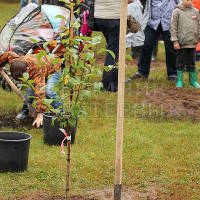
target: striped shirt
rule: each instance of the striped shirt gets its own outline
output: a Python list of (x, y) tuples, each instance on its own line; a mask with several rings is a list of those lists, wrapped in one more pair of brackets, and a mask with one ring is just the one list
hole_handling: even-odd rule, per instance
[(120, 19), (120, 12), (121, 4), (121, 0), (95, 0), (95, 7), (94, 16), (95, 18), (106, 19)]

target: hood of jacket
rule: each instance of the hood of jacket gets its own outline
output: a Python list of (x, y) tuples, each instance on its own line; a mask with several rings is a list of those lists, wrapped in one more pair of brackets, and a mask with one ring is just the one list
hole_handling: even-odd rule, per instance
[(184, 3), (180, 3), (175, 7), (181, 10), (191, 9), (195, 7), (192, 6), (191, 8), (187, 8), (182, 4)]

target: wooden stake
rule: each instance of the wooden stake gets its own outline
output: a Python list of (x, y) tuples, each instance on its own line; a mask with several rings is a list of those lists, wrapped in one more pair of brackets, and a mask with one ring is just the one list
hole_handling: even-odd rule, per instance
[[(66, 178), (66, 200), (70, 200), (71, 198), (70, 188), (71, 186), (70, 178), (71, 156), (71, 141), (68, 141), (68, 148), (67, 161)], [(74, 13), (73, 0), (71, 0), (70, 7), (70, 31), (70, 43), (69, 45), (71, 49), (73, 47), (72, 40), (74, 32), (74, 22), (73, 24), (74, 18)], [(70, 52), (69, 58), (70, 66), (70, 70), (72, 70), (73, 58), (71, 53)], [(70, 93), (70, 107), (71, 105), (71, 104), (73, 96), (73, 90), (71, 90)], [(67, 63), (65, 60), (65, 67), (67, 67)], [(71, 136), (71, 129), (69, 128), (70, 129), (69, 133)]]
[(126, 44), (126, 40), (127, 20), (127, 0), (122, 0), (121, 3), (120, 27), (120, 31), (119, 52), (119, 61), (118, 82), (118, 93), (117, 114), (117, 129), (116, 148), (116, 152), (115, 173), (115, 177), (114, 196), (114, 200), (121, 200), (121, 194), (122, 186), (121, 182), (122, 176), (122, 162), (123, 142), (123, 133), (124, 113), (124, 100), (125, 80), (125, 62)]

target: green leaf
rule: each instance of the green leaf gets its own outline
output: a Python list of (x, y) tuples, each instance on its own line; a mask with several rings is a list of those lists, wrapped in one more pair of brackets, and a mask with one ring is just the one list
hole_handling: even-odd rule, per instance
[(51, 108), (51, 104), (53, 101), (53, 99), (46, 99), (45, 97), (44, 102), (44, 104), (49, 108)]
[(29, 74), (27, 73), (23, 73), (23, 81), (26, 82), (27, 82), (29, 78)]
[(132, 56), (130, 54), (126, 54), (126, 60), (131, 61), (133, 60)]
[(42, 50), (37, 54), (36, 55), (36, 56), (38, 63), (42, 63), (41, 62), (43, 56), (47, 56), (47, 55), (46, 51)]
[(33, 43), (38, 44), (38, 41), (34, 38), (30, 38), (30, 39)]
[(103, 48), (99, 50), (98, 53), (98, 54), (102, 54), (109, 53), (115, 61), (115, 55), (113, 51)]
[(76, 21), (74, 24), (75, 29), (78, 30), (79, 30), (80, 26), (81, 26), (79, 22), (80, 21)]
[(63, 3), (69, 4), (71, 2), (68, 0), (58, 0), (61, 2), (65, 2)]
[(47, 43), (46, 41), (43, 45), (43, 48), (46, 49), (51, 42), (49, 40)]
[(62, 15), (56, 15), (55, 18), (57, 18), (67, 21), (67, 19)]
[(73, 78), (74, 77), (70, 77), (68, 83), (68, 84), (72, 86), (72, 87), (80, 84), (81, 82), (79, 77)]
[(94, 52), (88, 52), (87, 54), (86, 61), (90, 61), (91, 59), (91, 62), (94, 58)]
[(80, 97), (84, 99), (88, 99), (91, 95), (91, 91), (86, 90), (82, 90), (81, 92), (80, 90)]
[(91, 43), (96, 45), (97, 44), (98, 44), (102, 42), (102, 38), (99, 34), (98, 36), (93, 37)]
[(113, 65), (107, 65), (109, 66), (104, 66), (104, 70), (107, 72), (111, 71), (113, 69)]
[(95, 90), (101, 90), (103, 88), (103, 84), (100, 82), (96, 83), (98, 82), (95, 82), (94, 85), (93, 85)]

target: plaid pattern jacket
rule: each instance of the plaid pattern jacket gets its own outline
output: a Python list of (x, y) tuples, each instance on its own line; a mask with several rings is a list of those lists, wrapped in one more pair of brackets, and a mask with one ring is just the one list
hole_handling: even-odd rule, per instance
[(43, 57), (39, 63), (37, 58), (35, 54), (31, 54), (23, 56), (20, 56), (13, 52), (9, 51), (7, 52), (6, 52), (0, 56), (0, 66), (2, 66), (6, 64), (7, 63), (13, 62), (16, 60), (24, 61), (28, 64), (27, 71), (28, 75), (29, 73), (29, 79), (31, 79), (34, 81), (35, 93), (36, 101), (37, 99), (36, 106), (36, 112), (40, 113), (45, 111), (46, 107), (43, 103), (43, 102), (45, 98), (45, 88), (46, 78), (51, 74), (56, 71), (59, 71), (62, 63), (61, 59), (57, 59), (57, 63), (55, 66), (52, 62), (47, 56), (43, 56)]

